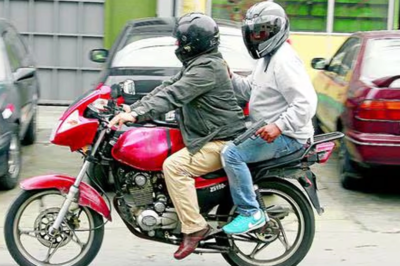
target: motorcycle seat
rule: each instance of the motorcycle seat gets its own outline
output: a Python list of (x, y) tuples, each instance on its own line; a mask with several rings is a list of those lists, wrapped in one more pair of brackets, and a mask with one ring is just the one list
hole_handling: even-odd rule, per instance
[[(269, 169), (274, 168), (280, 166), (287, 165), (293, 162), (297, 164), (298, 162), (303, 156), (306, 150), (307, 149), (303, 148), (299, 150), (290, 154), (274, 159), (267, 160), (255, 163), (249, 163), (247, 164), (249, 167), (251, 171), (256, 171), (262, 169)], [(203, 175), (202, 178), (207, 179), (212, 179), (220, 177), (226, 176), (224, 169), (222, 169)]]

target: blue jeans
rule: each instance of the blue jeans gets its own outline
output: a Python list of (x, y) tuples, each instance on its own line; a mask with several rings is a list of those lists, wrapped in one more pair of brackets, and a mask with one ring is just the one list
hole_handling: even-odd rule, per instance
[(228, 176), (231, 194), (235, 205), (237, 206), (237, 212), (242, 215), (247, 216), (252, 215), (258, 211), (260, 207), (255, 195), (251, 173), (246, 163), (253, 163), (272, 159), (287, 155), (296, 151), (304, 146), (295, 139), (283, 135), (278, 136), (271, 144), (259, 137), (255, 139), (249, 139), (237, 146), (231, 142), (224, 146), (221, 155), (222, 163)]

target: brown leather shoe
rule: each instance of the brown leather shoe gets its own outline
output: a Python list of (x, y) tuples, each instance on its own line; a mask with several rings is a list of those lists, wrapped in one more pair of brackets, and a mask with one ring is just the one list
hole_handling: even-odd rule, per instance
[(211, 230), (211, 227), (208, 225), (206, 228), (194, 233), (190, 234), (184, 234), (183, 240), (182, 241), (178, 249), (174, 254), (174, 258), (178, 260), (180, 260), (186, 257), (192, 253), (197, 247), (199, 242), (205, 238), (206, 238), (208, 234)]

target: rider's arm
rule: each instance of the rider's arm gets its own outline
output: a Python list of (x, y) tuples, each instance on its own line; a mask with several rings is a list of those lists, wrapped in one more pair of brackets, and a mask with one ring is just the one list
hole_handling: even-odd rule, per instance
[(251, 86), (251, 81), (252, 75), (248, 76), (249, 77), (244, 77), (234, 73), (232, 73), (232, 83), (235, 93), (237, 99), (239, 103), (246, 103), (249, 101), (252, 87)]
[(195, 65), (187, 69), (179, 80), (159, 91), (150, 97), (141, 100), (140, 105), (132, 110), (139, 115), (139, 120), (141, 116), (155, 115), (166, 113), (172, 110), (179, 108), (188, 103), (197, 97), (207, 92), (215, 87), (215, 76), (212, 65), (211, 67), (212, 62), (208, 62), (200, 65)]
[(296, 56), (291, 59), (276, 65), (274, 69), (274, 74), (276, 78), (277, 87), (281, 92), (289, 106), (285, 112), (281, 114), (280, 118), (275, 123), (281, 131), (288, 130), (295, 132), (308, 124), (316, 112), (317, 102), (317, 97), (314, 88), (302, 62)]
[(158, 93), (158, 92), (166, 87), (171, 85), (175, 83), (180, 77), (182, 75), (180, 71), (179, 73), (172, 77), (162, 82), (163, 83), (154, 89), (149, 93), (143, 97), (142, 98), (141, 100), (137, 101), (130, 106), (131, 110), (132, 110), (140, 105), (140, 102), (144, 100), (144, 101), (150, 98), (154, 95)]

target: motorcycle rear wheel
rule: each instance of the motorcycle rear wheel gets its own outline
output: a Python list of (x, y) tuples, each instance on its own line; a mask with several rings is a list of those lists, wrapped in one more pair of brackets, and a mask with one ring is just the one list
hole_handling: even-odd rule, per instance
[[(264, 200), (270, 219), (277, 225), (281, 226), (287, 217), (279, 218), (274, 218), (273, 214), (268, 211), (268, 209), (272, 210), (271, 206), (267, 203), (265, 198), (270, 196), (274, 197), (279, 195), (287, 199), (290, 205), (294, 208), (293, 212), (299, 220), (298, 228), (299, 232), (296, 236), (294, 242), (289, 248), (284, 246), (286, 250), (284, 254), (276, 258), (260, 259), (255, 259), (259, 252), (269, 253), (269, 246), (275, 241), (280, 241), (279, 237), (284, 237), (282, 231), (275, 230), (276, 234), (274, 239), (270, 236), (269, 240), (265, 242), (254, 243), (251, 245), (256, 245), (255, 249), (250, 248), (251, 253), (247, 254), (239, 248), (234, 238), (238, 239), (238, 235), (233, 238), (217, 238), (216, 240), (219, 245), (229, 247), (231, 251), (222, 254), (225, 260), (232, 266), (294, 266), (301, 262), (307, 254), (313, 242), (315, 231), (315, 219), (313, 211), (307, 199), (303, 193), (293, 185), (285, 182), (268, 181), (263, 183), (258, 184), (260, 192)], [(232, 215), (236, 208), (230, 204), (225, 204), (218, 207), (218, 214), (223, 215)], [(244, 236), (253, 236), (253, 239), (257, 238), (256, 232), (260, 230), (256, 230)], [(255, 251), (256, 253), (252, 256)], [(250, 245), (251, 243), (246, 244)]]
[[(103, 217), (89, 208), (78, 206), (79, 215), (73, 222), (69, 221), (63, 222), (59, 232), (56, 237), (52, 238), (47, 234), (48, 228), (52, 223), (60, 208), (55, 207), (49, 208), (42, 208), (44, 196), (57, 196), (62, 197), (58, 190), (34, 190), (32, 191), (23, 191), (12, 204), (6, 215), (4, 231), (6, 245), (11, 255), (20, 266), (51, 265), (85, 266), (90, 264), (97, 254), (100, 249), (104, 235)], [(71, 249), (70, 245), (78, 245), (81, 250), (78, 256), (70, 260), (63, 262), (52, 263), (53, 255), (57, 255), (57, 251), (62, 247), (68, 245), (67, 249)], [(36, 222), (28, 221), (23, 221), (24, 212), (35, 200), (39, 200), (39, 208), (41, 212), (34, 218)], [(31, 249), (36, 256), (39, 252), (39, 249), (48, 250), (45, 260), (36, 257), (29, 252)], [(86, 243), (82, 242), (78, 235), (82, 232), (87, 232), (89, 235)], [(83, 230), (79, 230), (79, 226), (74, 226), (81, 223), (82, 219), (89, 226)], [(22, 243), (23, 236), (27, 239), (31, 240), (31, 248)], [(24, 231), (21, 227), (28, 227), (30, 226), (34, 227)], [(27, 225), (19, 227), (21, 221)], [(28, 212), (28, 217), (31, 217), (32, 212)], [(87, 216), (81, 217), (82, 212)]]

